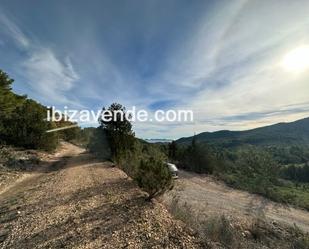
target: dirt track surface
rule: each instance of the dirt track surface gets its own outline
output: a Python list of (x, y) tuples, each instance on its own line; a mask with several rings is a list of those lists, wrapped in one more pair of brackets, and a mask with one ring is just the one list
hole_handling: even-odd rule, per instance
[(51, 158), (49, 163), (36, 172), (32, 172), (1, 191), (0, 198), (0, 248), (83, 248), (198, 248), (195, 238), (183, 227), (182, 223), (173, 220), (170, 215), (159, 202), (145, 202), (145, 196), (123, 172), (107, 163), (98, 162), (80, 148), (70, 144), (64, 144), (62, 150)]
[(226, 186), (225, 184), (210, 177), (182, 171), (180, 173), (180, 178), (175, 182), (175, 186), (173, 190), (165, 194), (163, 200), (169, 205), (174, 197), (177, 197), (181, 203), (188, 203), (196, 212), (206, 216), (220, 215), (224, 214), (230, 216), (241, 219), (264, 216), (268, 221), (272, 221), (292, 226), (295, 224), (304, 231), (309, 232), (309, 212), (302, 210), (275, 203), (267, 199), (260, 196), (251, 194), (247, 192), (236, 190)]

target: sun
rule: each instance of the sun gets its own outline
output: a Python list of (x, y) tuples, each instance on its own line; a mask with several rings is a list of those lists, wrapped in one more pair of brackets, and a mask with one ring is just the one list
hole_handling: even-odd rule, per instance
[(304, 47), (299, 47), (294, 49), (286, 54), (283, 59), (282, 64), (283, 68), (284, 68), (289, 71), (297, 73), (299, 73), (309, 69), (309, 46), (302, 46)]

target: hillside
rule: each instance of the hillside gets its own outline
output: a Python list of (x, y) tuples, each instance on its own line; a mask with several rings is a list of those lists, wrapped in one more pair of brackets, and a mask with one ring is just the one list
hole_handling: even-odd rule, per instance
[[(273, 125), (263, 127), (250, 130), (242, 131), (233, 131), (225, 130), (214, 132), (204, 132), (196, 135), (196, 141), (201, 142), (207, 142), (211, 144), (218, 145), (226, 147), (231, 147), (243, 145), (247, 144), (264, 146), (275, 145), (309, 145), (309, 117), (304, 119), (289, 123), (280, 123)], [(177, 143), (182, 144), (187, 144), (192, 141), (192, 137), (180, 138), (182, 139), (177, 140)]]

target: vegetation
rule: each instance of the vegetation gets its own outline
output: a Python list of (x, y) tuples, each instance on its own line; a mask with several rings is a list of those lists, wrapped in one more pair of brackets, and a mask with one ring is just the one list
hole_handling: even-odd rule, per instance
[(7, 144), (25, 148), (36, 149), (51, 150), (55, 149), (60, 139), (71, 141), (77, 138), (80, 134), (80, 128), (74, 128), (55, 133), (47, 133), (47, 131), (51, 129), (74, 124), (68, 121), (52, 122), (46, 120), (47, 114), (47, 109), (48, 108), (33, 100), (26, 97), (28, 96), (21, 96), (14, 93), (13, 92), (11, 87), (14, 80), (9, 77), (6, 73), (0, 70), (0, 144)]
[(270, 155), (262, 151), (252, 149), (245, 151), (241, 151), (236, 161), (233, 165), (228, 171), (234, 178), (231, 179), (230, 184), (237, 187), (248, 190), (254, 193), (261, 194), (265, 196), (272, 196), (273, 186), (278, 183), (278, 177), (279, 167), (277, 163), (272, 159)]
[(244, 222), (226, 215), (212, 216), (208, 216), (203, 212), (194, 209), (191, 205), (175, 196), (174, 196), (169, 207), (169, 210), (175, 218), (181, 220), (196, 232), (205, 248), (259, 248), (268, 248), (275, 249), (279, 248), (284, 249), (299, 249), (308, 248), (309, 236), (297, 227), (290, 227), (268, 222), (265, 219), (263, 213)]
[(139, 169), (134, 179), (135, 179), (139, 187), (146, 191), (149, 195), (148, 199), (150, 200), (156, 196), (161, 194), (171, 187), (171, 181), (172, 181), (170, 173), (164, 162), (156, 159), (152, 157), (152, 158), (140, 161)]
[(25, 96), (20, 96), (13, 93), (11, 89), (11, 85), (13, 81), (7, 74), (0, 70), (0, 103), (1, 107), (0, 116), (0, 142), (10, 144), (27, 148), (51, 150), (55, 148), (57, 144), (57, 138), (55, 134), (51, 133), (46, 133), (47, 130), (54, 127), (52, 123), (45, 121), (47, 108), (33, 100), (29, 99)]
[(201, 145), (200, 143), (197, 143), (195, 137), (194, 137), (190, 146), (185, 147), (183, 146), (178, 146), (174, 141), (168, 146), (169, 156), (171, 160), (177, 163), (181, 168), (199, 173), (213, 173), (214, 168), (215, 166), (216, 160), (210, 148), (205, 144)]
[(130, 122), (126, 118), (122, 119), (121, 114), (126, 112), (125, 108), (121, 105), (116, 103), (112, 104), (108, 109), (103, 108), (102, 113), (106, 110), (110, 111), (112, 115), (110, 122), (103, 119), (99, 119), (100, 127), (84, 129), (77, 127), (57, 132), (47, 132), (48, 130), (75, 124), (69, 121), (66, 121), (64, 117), (58, 122), (47, 121), (46, 117), (48, 109), (44, 106), (37, 102), (24, 96), (20, 96), (12, 92), (11, 86), (13, 81), (6, 73), (0, 70), (0, 144), (4, 144), (33, 149), (51, 150), (55, 149), (60, 139), (88, 147), (90, 151), (103, 158), (110, 158), (115, 162), (131, 176), (149, 195), (150, 199), (163, 192), (170, 187), (171, 181), (171, 177), (164, 162), (166, 158), (159, 148), (136, 139)]
[[(171, 187), (171, 175), (165, 163), (166, 157), (159, 147), (145, 142), (136, 138), (131, 124), (125, 115), (126, 109), (121, 104), (113, 103), (110, 107), (102, 109), (102, 113), (107, 110), (111, 112), (111, 118), (108, 122), (102, 118), (99, 120), (100, 126), (93, 132), (88, 147), (91, 151), (102, 157), (106, 158), (109, 154), (111, 159), (132, 178), (136, 181), (139, 186), (148, 193), (148, 200), (149, 200), (162, 193)], [(106, 149), (110, 147), (110, 151)], [(108, 151), (111, 153), (105, 153)]]
[(309, 149), (308, 145), (302, 145), (304, 146), (297, 145), (293, 145), (291, 146), (274, 146), (266, 147), (265, 150), (273, 156), (274, 160), (276, 160), (279, 164), (283, 165), (294, 164), (304, 164), (309, 161)]
[(281, 169), (281, 176), (284, 178), (292, 181), (305, 183), (309, 183), (309, 163), (307, 162), (306, 164), (300, 165), (289, 165)]
[(308, 164), (309, 158), (308, 154), (309, 152), (307, 145), (293, 145), (285, 146), (281, 145), (275, 146), (262, 146), (244, 145), (236, 147), (228, 148), (204, 142), (199, 142), (197, 135), (191, 139), (191, 145), (175, 142), (168, 145), (167, 149), (167, 153), (171, 159), (181, 168), (199, 173), (204, 173), (213, 174), (226, 182), (230, 186), (265, 196), (277, 202), (286, 203), (309, 210), (309, 168)]
[(115, 162), (119, 163), (127, 151), (132, 151), (134, 144), (134, 133), (132, 130), (132, 125), (124, 115), (126, 111), (122, 105), (114, 103), (107, 109), (103, 108), (102, 111), (103, 115), (106, 110), (110, 111), (111, 115), (110, 119), (111, 120), (107, 121), (103, 118), (99, 119), (100, 127), (105, 133), (109, 142), (110, 148), (111, 148), (112, 158)]
[(106, 134), (105, 130), (104, 130), (100, 127), (96, 128), (92, 128), (94, 129), (90, 131), (92, 132), (87, 131), (88, 133), (86, 134), (90, 136), (88, 138), (89, 140), (87, 146), (86, 146), (88, 150), (99, 158), (104, 159), (111, 159), (111, 152), (108, 140)]

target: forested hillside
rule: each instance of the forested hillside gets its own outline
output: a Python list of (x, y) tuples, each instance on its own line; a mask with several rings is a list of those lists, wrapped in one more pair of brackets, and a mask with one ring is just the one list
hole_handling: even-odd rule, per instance
[[(273, 125), (250, 130), (244, 131), (230, 131), (226, 130), (214, 132), (206, 132), (196, 135), (196, 141), (201, 142), (209, 142), (207, 143), (227, 147), (232, 147), (250, 144), (253, 145), (260, 145), (264, 146), (277, 145), (309, 145), (309, 118), (305, 118), (291, 123), (281, 123)], [(190, 144), (192, 140), (192, 137), (178, 139), (176, 143), (183, 144)]]
[(211, 133), (207, 132), (199, 134), (193, 137), (182, 138), (171, 143), (168, 147), (169, 158), (175, 162), (178, 166), (186, 170), (201, 173), (214, 174), (231, 186), (266, 196), (271, 199), (280, 202), (289, 203), (304, 208), (309, 209), (309, 197), (308, 193), (309, 173), (309, 118), (289, 123), (281, 123), (274, 125), (246, 131), (220, 131)]

